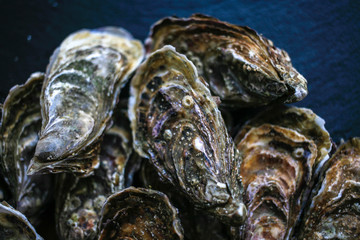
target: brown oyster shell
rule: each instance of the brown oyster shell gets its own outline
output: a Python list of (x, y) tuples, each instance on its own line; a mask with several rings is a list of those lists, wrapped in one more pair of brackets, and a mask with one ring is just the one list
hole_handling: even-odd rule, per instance
[(96, 239), (98, 235), (97, 228), (100, 218), (100, 214), (103, 204), (108, 196), (123, 189), (125, 184), (125, 167), (130, 157), (132, 150), (131, 131), (130, 133), (129, 123), (124, 115), (120, 111), (120, 109), (116, 109), (113, 118), (114, 125), (110, 129), (106, 131), (101, 147), (100, 156), (100, 167), (94, 171), (93, 175), (85, 178), (81, 178), (68, 174), (63, 174), (58, 177), (58, 186), (56, 202), (56, 219), (57, 231), (60, 239)]
[(155, 168), (147, 159), (144, 159), (141, 167), (141, 179), (144, 186), (148, 188), (163, 192), (169, 198), (171, 202), (179, 211), (179, 218), (184, 231), (184, 239), (189, 240), (195, 239), (198, 240), (225, 240), (229, 239), (227, 232), (228, 226), (219, 221), (219, 220), (203, 211), (194, 208), (190, 201), (186, 198), (182, 192), (172, 187), (170, 183), (161, 177), (158, 173)]
[(310, 109), (283, 105), (275, 105), (266, 109), (247, 122), (238, 133), (234, 141), (239, 142), (251, 128), (259, 126), (266, 123), (275, 125), (293, 130), (303, 135), (314, 142), (317, 146), (317, 156), (313, 168), (313, 173), (317, 175), (321, 167), (329, 158), (333, 143), (328, 132), (325, 128), (325, 121)]
[(239, 235), (236, 239), (288, 239), (292, 232), (295, 224), (299, 217), (304, 200), (304, 191), (309, 184), (311, 179), (312, 168), (317, 154), (317, 149), (315, 143), (304, 136), (290, 129), (268, 124), (264, 124), (248, 131), (244, 138), (240, 142), (236, 142), (237, 148), (243, 157), (243, 161), (241, 165), (241, 174), (245, 190), (244, 201), (248, 209), (248, 217), (243, 228), (237, 230)]
[(3, 105), (3, 111), (0, 128), (0, 141), (2, 150), (0, 156), (0, 172), (4, 179), (11, 193), (11, 197), (5, 197), (15, 208), (27, 216), (33, 224), (39, 223), (37, 218), (46, 207), (52, 196), (52, 177), (48, 175), (38, 176), (29, 176), (26, 174), (38, 140), (38, 133), (41, 127), (40, 95), (42, 85), (44, 78), (44, 74), (38, 72), (31, 75), (25, 84), (16, 86), (11, 89)]
[(91, 30), (82, 30), (69, 35), (54, 53), (48, 66), (41, 97), (42, 113), (43, 118), (39, 141), (28, 174), (55, 172), (73, 172), (82, 175), (89, 175), (93, 169), (99, 166), (98, 154), (100, 149), (100, 141), (112, 115), (121, 87), (142, 60), (144, 52), (141, 42), (133, 39), (130, 34), (121, 28), (108, 27), (103, 29)]
[(43, 240), (43, 238), (39, 235), (31, 224), (23, 214), (15, 209), (5, 202), (1, 202), (0, 205), (0, 238), (8, 240)]
[(171, 204), (165, 194), (154, 190), (130, 187), (118, 193), (111, 195), (106, 201), (102, 210), (102, 216), (100, 222), (100, 235), (99, 240), (112, 239), (144, 239), (142, 240), (151, 239), (163, 240), (172, 239), (183, 239), (183, 231), (177, 216), (177, 210)]
[(135, 150), (143, 157), (150, 159), (161, 175), (182, 191), (197, 207), (206, 209), (224, 221), (235, 225), (243, 223), (246, 214), (246, 210), (242, 202), (241, 189), (241, 182), (238, 172), (241, 160), (235, 154), (233, 141), (229, 136), (219, 110), (209, 91), (197, 74), (196, 68), (184, 55), (177, 53), (173, 47), (166, 46), (149, 56), (145, 62), (140, 66), (131, 82), (131, 97), (129, 101), (129, 116), (133, 133), (134, 145)]
[(314, 191), (314, 195), (310, 202), (303, 219), (303, 223), (300, 229), (301, 230), (300, 239), (312, 240), (329, 239), (349, 240), (360, 239), (360, 148), (360, 138), (353, 138), (341, 145), (329, 161), (322, 177), (322, 181), (318, 182), (318, 186)]
[(188, 18), (167, 17), (158, 21), (153, 25), (145, 46), (149, 52), (159, 49), (165, 45), (173, 45), (177, 51), (186, 55), (196, 65), (200, 75), (207, 80), (213, 93), (221, 98), (224, 103), (235, 107), (262, 106), (277, 101), (288, 103), (300, 101), (307, 95), (307, 81), (292, 65), (289, 55), (284, 51), (274, 46), (272, 42), (248, 27), (237, 26), (229, 23), (223, 22), (215, 18), (199, 14), (195, 14)]

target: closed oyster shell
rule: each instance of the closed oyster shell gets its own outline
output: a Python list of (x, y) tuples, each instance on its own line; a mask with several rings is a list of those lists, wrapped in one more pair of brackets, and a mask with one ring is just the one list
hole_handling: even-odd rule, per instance
[(134, 40), (128, 32), (120, 28), (107, 27), (102, 29), (92, 30), (82, 30), (69, 35), (54, 53), (48, 66), (46, 76), (41, 95), (42, 127), (38, 144), (28, 174), (68, 171), (84, 175), (90, 174), (93, 169), (98, 167), (99, 163), (98, 157), (100, 141), (112, 115), (121, 87), (142, 60), (144, 52), (141, 42)]
[(325, 128), (325, 121), (310, 109), (304, 108), (293, 107), (282, 105), (274, 105), (263, 111), (244, 125), (235, 138), (235, 142), (239, 142), (251, 128), (259, 126), (266, 123), (275, 125), (293, 130), (305, 136), (310, 140), (313, 140), (317, 147), (317, 156), (313, 168), (313, 173), (317, 175), (321, 167), (329, 158), (330, 153), (332, 150), (333, 143), (328, 132)]
[(233, 141), (228, 134), (220, 112), (207, 87), (198, 76), (194, 66), (184, 55), (177, 53), (173, 47), (166, 46), (149, 56), (145, 62), (140, 66), (131, 82), (131, 97), (129, 103), (129, 116), (133, 133), (134, 145), (135, 150), (142, 156), (151, 160), (158, 172), (186, 195), (196, 207), (206, 209), (224, 221), (234, 224), (242, 224), (246, 215), (246, 210), (242, 202), (241, 189), (241, 182), (238, 172), (240, 164), (240, 160), (235, 154)]
[(165, 194), (154, 190), (130, 187), (118, 193), (111, 195), (106, 201), (102, 210), (102, 216), (99, 224), (101, 236), (100, 234), (99, 240), (111, 239), (144, 239), (142, 240), (151, 239), (163, 240), (172, 239), (183, 239), (183, 231), (179, 220), (177, 216), (177, 210), (171, 204)]
[(38, 133), (41, 127), (40, 97), (41, 89), (45, 74), (37, 72), (32, 74), (25, 84), (16, 86), (11, 89), (4, 103), (0, 129), (1, 154), (0, 155), (0, 172), (8, 186), (11, 193), (11, 198), (7, 197), (7, 200), (18, 210), (27, 216), (33, 224), (37, 223), (37, 216), (45, 209), (47, 204), (51, 198), (52, 190), (52, 177), (48, 175), (38, 176), (29, 176), (26, 174), (38, 140)]
[(360, 138), (353, 138), (339, 147), (336, 152), (329, 161), (322, 177), (322, 181), (318, 182), (318, 186), (314, 191), (314, 196), (309, 202), (309, 206), (306, 211), (301, 229), (300, 239), (312, 240), (329, 239), (338, 239), (345, 240), (360, 239), (360, 148)]
[(81, 178), (68, 174), (63, 174), (59, 176), (56, 204), (56, 222), (58, 235), (62, 239), (96, 239), (97, 235), (97, 226), (100, 218), (100, 214), (102, 206), (108, 196), (123, 189), (125, 184), (125, 167), (132, 151), (132, 147), (131, 134), (128, 121), (125, 116), (121, 114), (120, 109), (116, 109), (113, 118), (114, 125), (110, 129), (106, 131), (101, 147), (100, 156), (100, 167), (95, 170), (93, 175), (85, 178)]
[(8, 240), (43, 240), (43, 238), (39, 235), (31, 224), (23, 214), (13, 208), (5, 202), (1, 202), (0, 205), (0, 238)]
[(244, 201), (248, 209), (248, 215), (245, 225), (242, 229), (238, 229), (240, 236), (234, 239), (288, 239), (299, 216), (304, 200), (304, 191), (306, 186), (310, 183), (313, 165), (317, 155), (317, 149), (315, 143), (304, 136), (290, 129), (268, 124), (252, 128), (240, 142), (236, 142), (237, 148), (243, 157), (243, 161), (241, 165), (241, 174), (245, 190)]
[(198, 14), (195, 14), (188, 18), (167, 17), (154, 24), (146, 42), (147, 51), (151, 52), (166, 45), (173, 45), (178, 52), (185, 54), (197, 67), (200, 75), (204, 76), (209, 83), (212, 92), (219, 96), (224, 103), (236, 107), (261, 106), (276, 101), (287, 103), (301, 101), (307, 94), (307, 80), (293, 68), (289, 55), (284, 51), (274, 46), (272, 42), (248, 27), (237, 26), (211, 17)]

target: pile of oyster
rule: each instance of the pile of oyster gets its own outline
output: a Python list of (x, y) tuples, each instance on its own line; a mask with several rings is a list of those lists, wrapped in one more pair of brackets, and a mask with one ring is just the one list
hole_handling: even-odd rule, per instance
[(49, 239), (84, 239), (255, 239), (360, 239), (360, 138), (354, 138), (336, 147), (324, 126), (324, 120), (309, 109), (285, 105), (302, 100), (307, 94), (307, 80), (294, 69), (286, 52), (274, 46), (272, 42), (249, 28), (233, 25), (208, 16), (196, 14), (188, 18), (167, 17), (154, 24), (144, 46), (125, 30), (115, 27), (79, 31), (69, 35), (53, 53), (45, 73), (35, 73), (22, 85), (13, 87), (1, 107), (0, 144), (0, 239), (43, 239), (38, 233)]

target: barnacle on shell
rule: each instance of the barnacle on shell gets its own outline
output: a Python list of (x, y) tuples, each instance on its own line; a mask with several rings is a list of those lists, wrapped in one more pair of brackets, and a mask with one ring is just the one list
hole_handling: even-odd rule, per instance
[(323, 174), (316, 188), (314, 189), (312, 197), (308, 203), (308, 207), (305, 212), (300, 230), (300, 239), (312, 240), (329, 239), (335, 240), (336, 239), (346, 240), (355, 239), (360, 239), (360, 148), (360, 138), (353, 138), (341, 145), (325, 166), (322, 172)]
[(131, 82), (131, 96), (129, 102), (129, 116), (133, 133), (134, 147), (141, 156), (149, 158), (160, 174), (183, 192), (197, 207), (206, 209), (224, 221), (233, 224), (240, 224), (245, 220), (246, 210), (242, 202), (241, 191), (242, 187), (239, 172), (240, 160), (235, 154), (233, 141), (229, 136), (217, 105), (203, 81), (199, 78), (195, 67), (184, 55), (177, 53), (173, 47), (166, 46), (152, 54), (148, 58), (138, 69)]
[(99, 164), (98, 154), (100, 149), (100, 141), (112, 115), (121, 87), (142, 60), (144, 52), (142, 44), (138, 41), (133, 39), (129, 33), (120, 28), (107, 27), (102, 29), (92, 30), (82, 30), (69, 35), (54, 53), (48, 66), (41, 96), (42, 126), (39, 140), (28, 174), (66, 171), (86, 175), (90, 174)]
[(150, 52), (159, 49), (165, 45), (173, 45), (177, 51), (186, 55), (195, 65), (202, 76), (209, 82), (210, 88), (215, 95), (219, 96), (225, 104), (235, 107), (262, 106), (275, 101), (288, 103), (300, 101), (307, 95), (307, 81), (292, 65), (289, 55), (284, 51), (274, 46), (272, 42), (248, 27), (237, 26), (229, 23), (223, 22), (215, 18), (199, 14), (195, 14), (188, 18), (166, 17), (153, 25), (146, 43), (147, 51)]
[(112, 195), (107, 199), (103, 207), (99, 228), (100, 235), (99, 240), (114, 239), (122, 240), (123, 239), (136, 239), (151, 240), (149, 239), (166, 240), (170, 239), (179, 240), (183, 239), (183, 231), (179, 220), (177, 216), (177, 210), (171, 204), (165, 194), (154, 190), (130, 187)]
[(0, 153), (0, 172), (4, 179), (11, 194), (7, 199), (15, 208), (27, 216), (33, 224), (38, 223), (38, 217), (45, 208), (51, 198), (52, 188), (52, 176), (48, 175), (38, 176), (29, 176), (26, 174), (38, 140), (38, 133), (41, 127), (40, 96), (42, 86), (45, 74), (37, 72), (32, 74), (25, 84), (16, 86), (11, 89), (3, 105), (3, 111), (0, 128), (0, 143), (2, 151)]
[(241, 141), (236, 143), (237, 148), (243, 157), (243, 161), (241, 165), (241, 174), (244, 186), (244, 201), (248, 209), (248, 216), (244, 227), (240, 230), (238, 239), (288, 239), (292, 232), (301, 212), (301, 209), (305, 200), (304, 191), (311, 180), (312, 168), (317, 155), (317, 149), (315, 143), (307, 138), (303, 135), (293, 130), (269, 124), (264, 124), (258, 127), (254, 127), (249, 130)]

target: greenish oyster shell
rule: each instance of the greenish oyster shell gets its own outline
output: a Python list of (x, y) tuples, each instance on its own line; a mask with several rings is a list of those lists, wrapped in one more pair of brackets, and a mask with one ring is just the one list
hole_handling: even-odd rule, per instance
[(322, 171), (323, 175), (317, 186), (313, 191), (314, 195), (310, 200), (308, 207), (303, 218), (303, 222), (300, 229), (300, 239), (313, 240), (328, 239), (335, 240), (347, 240), (360, 239), (360, 138), (353, 138), (341, 145), (330, 159)]
[(83, 178), (76, 177), (71, 174), (61, 174), (57, 180), (58, 187), (56, 201), (56, 221), (57, 231), (60, 239), (96, 239), (98, 235), (97, 228), (100, 216), (102, 206), (108, 196), (125, 188), (125, 167), (130, 157), (132, 150), (131, 132), (127, 118), (116, 108), (113, 117), (114, 124), (105, 134), (101, 145), (100, 158), (100, 167), (94, 170), (94, 175)]
[(289, 103), (300, 101), (307, 95), (307, 81), (292, 65), (289, 55), (284, 51), (274, 46), (272, 42), (248, 27), (237, 26), (211, 17), (198, 14), (195, 14), (188, 18), (166, 17), (153, 25), (146, 43), (147, 52), (151, 52), (167, 45), (173, 45), (178, 52), (185, 54), (197, 67), (199, 74), (205, 78), (209, 83), (211, 91), (216, 95), (220, 97), (223, 103), (232, 107), (253, 107), (266, 105), (275, 101)]
[(290, 129), (268, 124), (264, 124), (260, 126), (251, 128), (240, 142), (235, 142), (236, 146), (243, 158), (241, 166), (241, 174), (244, 187), (244, 201), (248, 210), (248, 217), (244, 226), (240, 229), (234, 229), (239, 235), (234, 239), (289, 239), (299, 218), (305, 199), (305, 189), (310, 183), (312, 174), (312, 170), (317, 154), (317, 148), (315, 143), (304, 136)]
[(179, 220), (177, 216), (177, 209), (172, 206), (166, 195), (158, 191), (147, 189), (130, 187), (112, 195), (107, 199), (102, 209), (102, 214), (99, 227), (100, 231), (100, 235), (99, 240), (114, 239), (122, 240), (125, 239), (129, 240), (134, 239), (150, 240), (154, 239), (161, 240), (166, 240), (170, 239), (177, 240), (183, 239), (183, 231)]
[(129, 114), (134, 142), (134, 149), (143, 157), (150, 159), (161, 175), (184, 193), (196, 207), (206, 209), (224, 221), (234, 225), (242, 224), (246, 216), (246, 209), (242, 201), (241, 191), (242, 189), (241, 180), (238, 173), (241, 159), (236, 156), (233, 142), (228, 134), (220, 112), (207, 87), (198, 75), (195, 67), (184, 55), (177, 53), (173, 47), (166, 46), (148, 56), (147, 60), (139, 67), (131, 82), (130, 90), (131, 94), (129, 102)]
[(38, 72), (32, 74), (25, 84), (16, 86), (11, 89), (4, 103), (0, 129), (0, 141), (2, 150), (0, 156), (0, 172), (4, 179), (11, 193), (11, 197), (6, 198), (15, 208), (27, 216), (32, 223), (36, 225), (38, 215), (45, 209), (52, 196), (52, 176), (47, 175), (39, 176), (29, 176), (26, 174), (38, 140), (38, 133), (41, 127), (40, 95), (42, 85), (44, 78), (44, 74)]
[(247, 122), (238, 133), (235, 138), (235, 142), (240, 142), (241, 140), (251, 128), (259, 126), (266, 123), (275, 125), (293, 130), (305, 136), (310, 140), (313, 140), (317, 147), (317, 156), (313, 168), (313, 174), (316, 176), (321, 168), (328, 159), (332, 150), (333, 143), (328, 132), (325, 128), (325, 121), (311, 110), (306, 108), (291, 107), (284, 105), (274, 105), (261, 112), (255, 117)]
[(24, 215), (20, 212), (11, 207), (10, 205), (3, 201), (0, 205), (0, 238), (8, 240), (44, 240), (41, 236), (37, 234), (36, 230), (34, 228)]
[(141, 42), (133, 39), (129, 33), (120, 28), (107, 27), (102, 29), (92, 30), (82, 30), (69, 35), (54, 53), (48, 66), (46, 76), (41, 95), (42, 127), (39, 140), (28, 174), (42, 173), (71, 172), (81, 175), (88, 175), (99, 166), (99, 159), (100, 141), (112, 115), (120, 91), (120, 87), (125, 84), (129, 76), (137, 67), (143, 58), (144, 52)]

